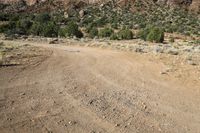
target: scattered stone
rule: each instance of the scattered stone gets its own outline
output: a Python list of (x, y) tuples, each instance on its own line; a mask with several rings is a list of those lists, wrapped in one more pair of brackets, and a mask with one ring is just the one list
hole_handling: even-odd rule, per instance
[(188, 60), (187, 63), (190, 65), (196, 66), (198, 64), (192, 60)]
[(155, 53), (163, 53), (163, 49), (162, 49), (159, 47), (155, 47), (153, 51)]
[(89, 101), (90, 106), (92, 103), (93, 105), (94, 100), (93, 99)]
[(119, 124), (115, 124), (115, 127), (119, 127), (121, 125)]
[(136, 47), (135, 52), (142, 53), (143, 53), (143, 49), (141, 48), (137, 48)]
[(52, 40), (48, 43), (51, 44), (58, 44), (59, 42), (59, 40), (57, 38)]
[(27, 95), (24, 93), (19, 94), (22, 96)]
[(8, 122), (9, 121), (13, 120), (11, 118), (7, 118)]
[(78, 122), (74, 121), (69, 121), (68, 124), (71, 125), (71, 126), (76, 124)]
[(168, 73), (166, 71), (162, 71), (161, 73), (160, 71), (160, 74), (165, 75)]
[(174, 49), (170, 49), (166, 52), (169, 54), (174, 55), (178, 55), (179, 54), (178, 50)]
[(144, 103), (142, 103), (143, 107), (144, 110), (148, 108), (147, 107), (146, 103), (142, 102)]

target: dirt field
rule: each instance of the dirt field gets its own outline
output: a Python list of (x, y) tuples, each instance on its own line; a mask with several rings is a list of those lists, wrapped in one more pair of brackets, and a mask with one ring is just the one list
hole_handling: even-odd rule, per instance
[[(200, 70), (198, 65), (196, 66), (172, 62), (178, 57), (174, 56), (169, 57), (164, 55), (157, 57), (150, 54), (141, 54), (102, 49), (72, 46), (66, 46), (58, 44), (52, 45), (39, 43), (16, 41), (10, 41), (9, 43), (17, 44), (19, 43), (28, 44), (39, 47), (34, 47), (26, 46), (21, 54), (29, 54), (29, 56), (20, 60), (24, 62), (20, 65), (0, 67), (0, 132), (3, 133), (160, 133), (200, 133)], [(165, 72), (168, 68), (170, 63), (175, 64), (173, 71)]]

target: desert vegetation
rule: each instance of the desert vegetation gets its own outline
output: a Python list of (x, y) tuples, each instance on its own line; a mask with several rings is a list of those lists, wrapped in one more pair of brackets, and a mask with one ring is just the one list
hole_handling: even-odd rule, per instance
[[(123, 8), (115, 8), (116, 4), (113, 2), (107, 2), (109, 3), (99, 6), (87, 6), (82, 9), (71, 9), (67, 11), (53, 11), (49, 13), (35, 13), (37, 14), (19, 13), (10, 14), (4, 13), (0, 13), (0, 32), (4, 33), (8, 36), (25, 35), (29, 35), (49, 37), (75, 37), (80, 38), (84, 37), (95, 38), (109, 38), (112, 40), (129, 40), (135, 38), (140, 38), (146, 41), (161, 43), (164, 41), (164, 32), (173, 33), (177, 33), (186, 35), (191, 36), (199, 36), (200, 26), (200, 19), (193, 14), (186, 11), (182, 9), (172, 9), (155, 4), (146, 6), (141, 2), (137, 2), (133, 5), (136, 12), (131, 12), (132, 8), (129, 4)], [(137, 34), (133, 34), (135, 30), (140, 32)]]

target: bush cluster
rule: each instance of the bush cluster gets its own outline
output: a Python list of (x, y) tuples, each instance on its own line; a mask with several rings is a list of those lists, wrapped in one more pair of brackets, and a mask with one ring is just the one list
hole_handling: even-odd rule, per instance
[(59, 36), (64, 37), (68, 37), (66, 36), (70, 37), (73, 37), (74, 36), (78, 38), (82, 38), (83, 37), (83, 33), (79, 30), (79, 28), (77, 24), (71, 21), (71, 22), (68, 23), (67, 26), (63, 27), (65, 28), (60, 28), (59, 32)]
[(159, 43), (162, 43), (164, 40), (164, 31), (163, 29), (158, 27), (149, 26), (145, 28), (139, 32), (139, 37), (144, 40), (147, 41)]
[(104, 28), (99, 31), (99, 36), (102, 37), (109, 37), (114, 33), (113, 29), (109, 28)]
[(61, 28), (61, 25), (56, 21), (55, 20), (54, 16), (52, 16), (48, 13), (40, 13), (42, 14), (30, 15), (15, 15), (17, 14), (9, 15), (0, 15), (1, 22), (2, 21), (8, 21), (8, 23), (0, 25), (0, 31), (1, 33), (5, 33), (6, 35), (11, 36), (16, 34), (21, 35), (32, 35), (48, 37), (56, 37), (60, 36), (64, 37), (68, 36), (70, 37), (75, 36), (79, 38), (83, 37), (83, 33), (79, 30), (79, 26), (75, 23), (71, 21), (65, 24), (65, 28)]

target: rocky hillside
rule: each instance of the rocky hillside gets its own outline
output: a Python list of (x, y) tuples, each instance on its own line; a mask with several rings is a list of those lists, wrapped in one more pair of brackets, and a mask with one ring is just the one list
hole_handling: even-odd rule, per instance
[(70, 4), (74, 4), (80, 6), (80, 5), (89, 4), (99, 4), (110, 1), (117, 1), (118, 5), (121, 6), (129, 4), (127, 3), (134, 4), (139, 1), (142, 1), (144, 3), (154, 3), (162, 5), (167, 5), (171, 7), (180, 7), (187, 8), (194, 11), (198, 12), (200, 9), (200, 1), (198, 0), (53, 0), (55, 1), (51, 0), (0, 0), (0, 3), (7, 4), (12, 4), (10, 5), (21, 3), (26, 3), (26, 5), (31, 6), (43, 3), (61, 3), (67, 7), (72, 5)]

